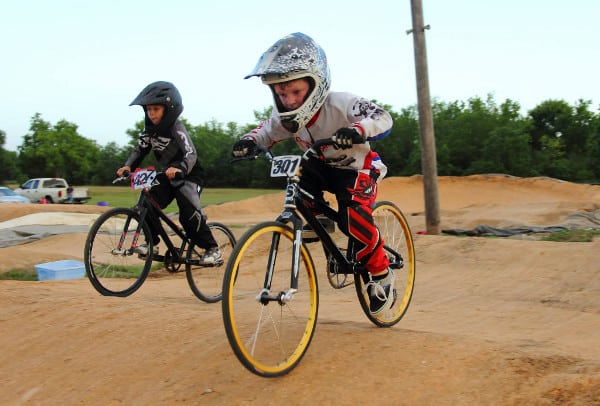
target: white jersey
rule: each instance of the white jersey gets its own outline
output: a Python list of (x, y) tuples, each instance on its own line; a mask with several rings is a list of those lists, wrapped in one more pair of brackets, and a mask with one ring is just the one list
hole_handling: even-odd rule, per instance
[(266, 120), (259, 126), (247, 134), (243, 138), (254, 140), (257, 144), (271, 148), (276, 143), (288, 138), (292, 137), (304, 152), (318, 140), (331, 138), (337, 130), (343, 127), (354, 128), (366, 138), (367, 142), (363, 144), (354, 144), (350, 149), (336, 149), (332, 146), (324, 147), (323, 152), (327, 164), (344, 169), (350, 169), (368, 172), (372, 168), (380, 169), (380, 181), (385, 175), (387, 169), (378, 155), (370, 149), (369, 140), (373, 141), (384, 138), (390, 133), (393, 122), (389, 113), (372, 102), (349, 93), (341, 92), (330, 92), (323, 105), (313, 119), (303, 128), (296, 133), (290, 133), (282, 125), (275, 109), (270, 118)]

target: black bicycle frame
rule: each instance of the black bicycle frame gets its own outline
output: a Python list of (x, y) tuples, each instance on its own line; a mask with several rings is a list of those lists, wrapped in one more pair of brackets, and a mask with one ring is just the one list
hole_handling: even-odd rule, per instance
[[(284, 210), (276, 220), (285, 223), (290, 221), (293, 225), (295, 241), (302, 232), (303, 222), (298, 213), (299, 212), (305, 220), (312, 228), (319, 238), (326, 255), (332, 255), (338, 266), (338, 272), (342, 274), (349, 274), (360, 275), (365, 283), (369, 281), (369, 276), (363, 264), (354, 260), (354, 239), (347, 235), (348, 240), (347, 253), (343, 253), (313, 213), (313, 209), (333, 220), (339, 227), (339, 213), (328, 205), (324, 200), (316, 198), (299, 186), (297, 181), (288, 179)], [(385, 244), (384, 249), (391, 255), (390, 266), (395, 269), (403, 268), (402, 256)], [(297, 271), (300, 257), (299, 246), (294, 250), (292, 269)], [(298, 289), (298, 272), (292, 272), (291, 279), (291, 289)], [(266, 280), (265, 286), (270, 286), (270, 281)], [(307, 206), (307, 200), (314, 208)], [(278, 241), (274, 241), (275, 247)], [(271, 262), (271, 257), (269, 263), (269, 270)], [(270, 273), (266, 273), (268, 279)]]
[[(286, 190), (286, 195), (283, 212), (278, 217), (276, 221), (293, 224), (294, 236), (294, 241), (298, 241), (301, 237), (303, 222), (302, 218), (297, 214), (300, 213), (305, 220), (313, 229), (318, 236), (323, 247), (326, 252), (333, 256), (344, 273), (358, 273), (362, 275), (364, 272), (364, 267), (362, 264), (352, 261), (352, 240), (349, 236), (349, 244), (346, 256), (333, 241), (329, 234), (314, 215), (313, 210), (306, 205), (305, 201), (310, 201), (316, 210), (333, 220), (339, 224), (339, 217), (337, 212), (328, 205), (325, 201), (315, 198), (306, 191), (300, 188), (297, 182), (288, 179)], [(298, 286), (298, 273), (300, 257), (300, 244), (294, 244), (294, 249), (291, 278), (290, 285), (292, 289), (297, 290)], [(272, 269), (274, 259), (273, 250), (271, 250), (268, 265), (268, 270)], [(264, 286), (268, 288), (270, 285), (271, 272), (267, 272)], [(271, 247), (277, 247), (279, 235), (274, 235)]]
[[(337, 263), (341, 273), (360, 275), (365, 283), (369, 280), (369, 276), (364, 265), (354, 260), (354, 247), (353, 238), (347, 235), (348, 239), (347, 251), (345, 255), (334, 242), (329, 234), (314, 215), (313, 210), (306, 205), (306, 201), (310, 202), (314, 209), (333, 220), (339, 225), (339, 213), (330, 207), (324, 200), (316, 198), (306, 190), (299, 187), (299, 176), (288, 177), (287, 181), (284, 208), (281, 214), (277, 217), (276, 221), (284, 223), (292, 223), (294, 234), (294, 250), (290, 285), (292, 292), (298, 289), (298, 276), (300, 257), (300, 244), (295, 243), (301, 240), (302, 235), (303, 219), (297, 214), (300, 213), (304, 219), (313, 229), (319, 238), (326, 255), (331, 255)], [(261, 295), (261, 301), (265, 304), (269, 301), (277, 300), (281, 303), (286, 300), (288, 295), (282, 291), (276, 296), (269, 295), (267, 292), (271, 285), (271, 280), (280, 234), (274, 234), (272, 238), (264, 284), (265, 290)], [(394, 257), (390, 261), (390, 267), (397, 269), (403, 266), (401, 255), (385, 244), (384, 249)], [(309, 151), (315, 151), (322, 146), (331, 144), (331, 140), (320, 140), (315, 143), (312, 148), (304, 153), (303, 160)], [(259, 151), (268, 153), (268, 149), (260, 146)], [(250, 159), (256, 159), (257, 155), (253, 155)]]
[[(152, 229), (153, 226), (168, 248), (166, 252), (172, 254), (171, 262), (180, 263), (186, 263), (187, 260), (184, 258), (185, 250), (190, 241), (177, 224), (167, 216), (150, 195), (148, 190), (144, 189), (141, 193), (137, 204), (135, 207), (140, 213), (140, 223), (136, 232), (139, 237), (142, 225), (146, 220)], [(181, 248), (174, 245), (160, 220), (163, 220), (174, 233), (182, 239)], [(164, 261), (164, 255), (156, 255), (156, 261)], [(137, 244), (137, 235), (135, 243)]]
[(343, 273), (356, 273), (362, 271), (362, 265), (352, 261), (352, 249), (353, 243), (351, 237), (348, 237), (348, 250), (345, 255), (333, 241), (330, 235), (316, 217), (313, 213), (313, 209), (307, 206), (306, 201), (310, 201), (311, 203), (318, 212), (333, 220), (339, 227), (339, 215), (337, 211), (333, 209), (324, 201), (309, 197), (305, 191), (300, 190), (300, 196), (296, 196), (296, 208), (302, 215), (306, 221), (313, 229), (319, 238), (325, 252), (333, 256), (337, 263), (342, 266)]

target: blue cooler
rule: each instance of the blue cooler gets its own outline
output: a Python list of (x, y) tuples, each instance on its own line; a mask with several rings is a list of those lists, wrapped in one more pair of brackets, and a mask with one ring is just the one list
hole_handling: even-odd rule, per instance
[(60, 280), (82, 278), (85, 276), (85, 265), (81, 262), (73, 260), (61, 260), (59, 261), (51, 262), (35, 265), (39, 281), (48, 280)]

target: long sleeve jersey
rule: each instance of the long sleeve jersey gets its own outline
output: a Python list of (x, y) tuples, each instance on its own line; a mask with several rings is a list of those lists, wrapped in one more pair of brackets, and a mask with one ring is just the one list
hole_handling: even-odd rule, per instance
[(374, 167), (381, 170), (381, 179), (385, 175), (386, 169), (378, 155), (371, 150), (369, 142), (381, 139), (389, 135), (393, 122), (389, 113), (372, 102), (349, 93), (341, 92), (330, 92), (324, 104), (310, 122), (296, 133), (290, 133), (282, 126), (276, 110), (272, 113), (271, 117), (263, 122), (256, 128), (242, 138), (254, 140), (259, 145), (270, 147), (283, 140), (292, 137), (303, 151), (307, 150), (316, 140), (331, 138), (337, 130), (343, 127), (354, 128), (366, 138), (367, 142), (363, 144), (356, 144), (350, 149), (336, 149), (332, 146), (323, 148), (323, 153), (327, 164), (344, 169), (368, 170)]
[(169, 131), (164, 133), (151, 135), (145, 131), (141, 134), (137, 146), (126, 161), (125, 165), (134, 169), (138, 167), (144, 158), (150, 151), (154, 151), (155, 156), (158, 162), (166, 168), (171, 167), (179, 168), (186, 175), (186, 179), (202, 185), (204, 181), (203, 171), (197, 159), (197, 153), (194, 145), (184, 125), (177, 119), (174, 124), (170, 127)]

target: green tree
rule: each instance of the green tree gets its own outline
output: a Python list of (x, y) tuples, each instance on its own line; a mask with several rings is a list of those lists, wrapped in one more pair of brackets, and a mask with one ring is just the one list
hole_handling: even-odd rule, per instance
[[(433, 106), (438, 168), (438, 175), (464, 175), (488, 172), (506, 173), (518, 176), (549, 176), (572, 181), (600, 181), (600, 117), (590, 110), (590, 101), (579, 100), (573, 107), (561, 100), (546, 100), (522, 117), (519, 104), (509, 99), (498, 106), (490, 94), (485, 99), (474, 97), (465, 102), (460, 101), (446, 102), (434, 101)], [(53, 125), (41, 118), (38, 112), (31, 120), (30, 131), (25, 135), (17, 153), (4, 150), (5, 133), (0, 130), (0, 164), (3, 168), (0, 181), (41, 176), (64, 176), (73, 184), (106, 184), (114, 178), (114, 171), (123, 164), (137, 143), (144, 126), (143, 120), (135, 123), (133, 128), (126, 130), (125, 147), (110, 143), (103, 147), (79, 135), (75, 124), (62, 120)], [(195, 144), (200, 162), (206, 171), (207, 187), (280, 187), (276, 180), (269, 178), (266, 159), (232, 164), (231, 148), (234, 142), (270, 117), (272, 110), (271, 106), (254, 112), (255, 122), (243, 124), (231, 122), (223, 124), (214, 120), (195, 126), (181, 118)], [(388, 167), (388, 176), (409, 176), (421, 172), (421, 156), (416, 105), (401, 109), (399, 114), (385, 104), (377, 103), (390, 112), (394, 121), (390, 136), (370, 144), (379, 153)], [(281, 154), (297, 154), (300, 150), (291, 138), (274, 146), (274, 152)], [(157, 164), (153, 153), (143, 161), (145, 166)]]
[(528, 115), (532, 121), (531, 138), (531, 145), (534, 150), (539, 151), (546, 147), (551, 140), (559, 140), (571, 123), (573, 112), (571, 107), (564, 100), (548, 100), (543, 102), (528, 112)]
[(474, 162), (480, 159), (481, 152), (495, 125), (498, 113), (498, 109), (491, 95), (484, 101), (478, 97), (471, 98), (467, 103), (457, 101), (450, 103), (434, 102), (433, 107), (434, 125), (436, 140), (436, 147), (438, 151), (438, 174), (443, 175), (463, 175), (472, 173), (475, 169), (471, 167)]
[(3, 168), (0, 172), (0, 184), (3, 184), (8, 181), (16, 181), (19, 183), (24, 180), (22, 175), (17, 165), (18, 159), (17, 153), (13, 151), (9, 151), (4, 148), (6, 140), (6, 133), (2, 130), (0, 130), (0, 168)]
[(0, 130), (0, 165), (3, 169), (0, 173), (0, 184), (3, 184), (8, 178), (7, 174), (4, 169), (6, 166), (8, 162), (8, 157), (7, 152), (4, 148), (4, 145), (6, 141), (6, 133), (2, 130)]
[(191, 128), (190, 133), (197, 151), (199, 162), (204, 168), (207, 187), (221, 187), (226, 185), (229, 180), (229, 173), (230, 149), (233, 142), (233, 135), (238, 131), (236, 123), (229, 123), (225, 129), (223, 125), (214, 120), (207, 123)]
[(115, 142), (111, 142), (106, 145), (98, 147), (98, 157), (92, 167), (93, 175), (91, 179), (91, 184), (96, 185), (110, 185), (112, 181), (116, 178), (116, 170), (124, 164), (130, 152), (130, 146), (119, 147)]
[(536, 174), (531, 165), (532, 159), (530, 150), (529, 122), (519, 116), (520, 105), (508, 99), (498, 109), (494, 109), (495, 113), (491, 117), (493, 121), (493, 127), (485, 138), (480, 155), (470, 166), (470, 173), (503, 173), (518, 176), (531, 176)]
[(595, 172), (588, 167), (594, 159), (589, 155), (590, 137), (593, 137), (596, 117), (589, 109), (591, 102), (580, 100), (573, 107), (563, 100), (547, 100), (528, 112), (532, 123), (531, 138), (531, 144), (538, 172), (544, 175), (572, 181), (580, 181), (588, 179)]
[(77, 133), (77, 125), (63, 120), (53, 126), (42, 119), (40, 113), (36, 113), (31, 119), (30, 132), (24, 136), (23, 144), (19, 148), (19, 166), (23, 173), (30, 177), (63, 177), (73, 184), (81, 184), (90, 182), (92, 174), (91, 164), (95, 160), (97, 153), (97, 148), (94, 142), (83, 137)]
[(586, 148), (587, 153), (586, 162), (586, 167), (589, 168), (590, 176), (587, 180), (600, 184), (600, 116), (596, 115), (591, 126), (591, 133), (587, 139)]

